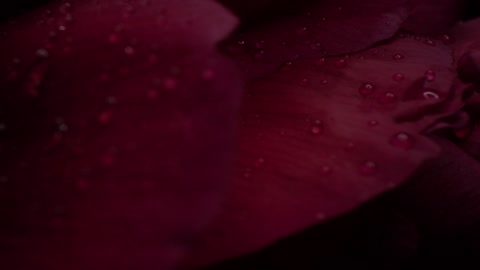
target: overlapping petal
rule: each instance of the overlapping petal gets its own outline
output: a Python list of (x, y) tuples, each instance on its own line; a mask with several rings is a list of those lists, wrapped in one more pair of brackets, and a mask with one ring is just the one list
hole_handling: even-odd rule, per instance
[(218, 4), (207, 1), (166, 1), (76, 1), (52, 5), (2, 27), (0, 46), (1, 79), (0, 84), (0, 258), (2, 269), (170, 269), (186, 252), (190, 243), (207, 225), (215, 214), (228, 182), (233, 154), (233, 140), (241, 91), (239, 80), (233, 64), (215, 51), (215, 45), (235, 27), (236, 19)]
[(348, 57), (324, 58), (294, 61), (271, 75), (250, 83), (244, 103), (239, 157), (234, 185), (223, 213), (191, 259), (194, 265), (203, 265), (257, 250), (311, 225), (342, 214), (381, 193), (399, 185), (425, 160), (435, 155), (438, 150), (437, 146), (421, 134), (440, 118), (460, 109), (459, 93), (452, 93), (455, 73), (452, 67), (453, 61), (449, 47), (437, 41), (410, 36), (401, 36), (385, 44)]
[(226, 50), (238, 60), (248, 77), (256, 78), (266, 75), (284, 62), (291, 61), (301, 58), (317, 56), (334, 55), (356, 51), (367, 48), (375, 43), (393, 36), (408, 17), (408, 0), (383, 1), (379, 0), (369, 1), (343, 0), (326, 0), (324, 1), (313, 1), (308, 5), (303, 5), (300, 14), (286, 15), (277, 19), (266, 20), (263, 24), (257, 24), (247, 27), (232, 37), (230, 41), (225, 44)]

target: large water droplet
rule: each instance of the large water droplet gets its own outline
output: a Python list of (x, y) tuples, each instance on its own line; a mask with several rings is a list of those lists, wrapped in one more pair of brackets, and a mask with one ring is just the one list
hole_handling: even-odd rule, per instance
[(311, 134), (316, 135), (322, 134), (324, 126), (322, 121), (318, 120), (315, 120), (313, 124), (313, 125), (310, 130)]
[(373, 84), (369, 83), (364, 83), (359, 87), (358, 91), (360, 95), (366, 97), (372, 94), (375, 90), (375, 88)]
[(404, 132), (400, 132), (396, 134), (391, 137), (390, 142), (393, 146), (405, 149), (410, 149), (414, 147), (415, 142), (414, 138), (410, 135)]
[(436, 75), (434, 71), (432, 70), (427, 70), (425, 73), (425, 79), (430, 82), (434, 81), (436, 77)]

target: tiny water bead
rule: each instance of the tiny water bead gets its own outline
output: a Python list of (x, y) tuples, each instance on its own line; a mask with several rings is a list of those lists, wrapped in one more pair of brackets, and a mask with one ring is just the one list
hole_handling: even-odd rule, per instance
[(346, 59), (340, 59), (335, 62), (335, 66), (339, 68), (343, 68), (347, 66), (347, 62)]
[(319, 120), (315, 120), (312, 127), (310, 129), (311, 134), (316, 135), (322, 134), (324, 126), (323, 122)]
[(427, 70), (425, 73), (425, 79), (430, 82), (434, 81), (436, 77), (436, 75), (434, 71), (432, 70)]
[(307, 35), (308, 31), (308, 27), (304, 26), (302, 27), (297, 29), (296, 31), (297, 35), (302, 36), (303, 36)]
[(390, 140), (390, 144), (396, 147), (402, 148), (407, 150), (413, 148), (415, 141), (413, 137), (409, 134), (404, 132), (400, 132), (396, 134), (394, 134)]
[(379, 122), (375, 120), (369, 120), (367, 123), (368, 126), (373, 127), (378, 126)]
[(385, 93), (378, 98), (378, 102), (381, 104), (385, 105), (392, 104), (396, 102), (398, 98), (397, 97), (394, 93), (388, 92), (386, 93)]
[(255, 52), (254, 59), (257, 60), (261, 60), (265, 58), (265, 52), (262, 50), (260, 51), (256, 53)]
[(243, 178), (248, 179), (252, 177), (252, 169), (250, 168), (246, 168), (243, 174)]
[(310, 84), (310, 78), (304, 78), (300, 80), (299, 84), (300, 86), (306, 88), (304, 87), (308, 87)]
[(358, 91), (361, 96), (366, 97), (372, 94), (375, 90), (375, 88), (373, 84), (369, 83), (364, 83), (359, 87)]
[(331, 174), (333, 170), (330, 166), (324, 165), (323, 164), (320, 168), (320, 171), (322, 175), (327, 175)]
[(130, 46), (128, 46), (124, 48), (124, 51), (127, 56), (134, 56), (136, 52), (134, 48)]
[(360, 166), (359, 170), (361, 174), (366, 175), (370, 175), (374, 174), (377, 170), (377, 164), (373, 161), (368, 160), (368, 161), (363, 162)]
[(113, 116), (113, 112), (111, 111), (104, 111), (99, 114), (97, 119), (99, 123), (104, 124), (110, 122)]
[(108, 43), (113, 44), (111, 45), (116, 44), (119, 42), (119, 37), (116, 33), (112, 33), (108, 35), (107, 39)]
[(41, 48), (36, 51), (36, 56), (40, 58), (47, 58), (49, 57), (49, 53), (47, 49), (43, 48)]
[(258, 158), (255, 162), (254, 167), (257, 169), (259, 169), (263, 167), (265, 163), (265, 159), (263, 158)]
[(325, 64), (326, 60), (325, 58), (318, 58), (320, 59), (316, 59), (314, 62), (315, 66), (323, 66)]
[(394, 73), (392, 77), (394, 81), (400, 82), (404, 80), (405, 79), (405, 75), (401, 73)]
[(311, 43), (310, 46), (311, 49), (317, 51), (322, 49), (322, 47), (321, 43), (317, 42), (313, 42), (315, 43)]
[(290, 71), (293, 67), (293, 63), (292, 61), (288, 61), (284, 63), (281, 68), (282, 71)]
[(202, 75), (202, 79), (209, 81), (209, 80), (213, 80), (216, 76), (216, 74), (214, 70), (210, 68), (206, 68), (208, 69), (203, 70)]
[(431, 46), (436, 46), (436, 42), (430, 39), (428, 39), (424, 41), (425, 44)]
[(259, 40), (261, 41), (257, 41), (255, 44), (255, 46), (257, 49), (261, 49), (264, 48), (265, 44), (265, 41), (263, 40)]
[(391, 57), (395, 60), (400, 60), (404, 59), (404, 56), (401, 54), (395, 54)]

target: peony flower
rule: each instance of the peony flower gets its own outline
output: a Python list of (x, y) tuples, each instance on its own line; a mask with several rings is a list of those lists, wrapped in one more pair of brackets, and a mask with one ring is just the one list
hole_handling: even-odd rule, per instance
[[(146, 0), (78, 0), (49, 3), (8, 19), (1, 25), (0, 66), (0, 259), (5, 269), (199, 269), (207, 266), (215, 269), (272, 268), (276, 269), (363, 268), (419, 267), (440, 253), (446, 263), (472, 260), (467, 254), (476, 249), (464, 240), (474, 236), (480, 217), (478, 209), (480, 165), (478, 76), (480, 72), (480, 27), (478, 19), (455, 25), (463, 16), (464, 4), (451, 0), (324, 0), (320, 1)], [(457, 252), (464, 257), (447, 256)]]

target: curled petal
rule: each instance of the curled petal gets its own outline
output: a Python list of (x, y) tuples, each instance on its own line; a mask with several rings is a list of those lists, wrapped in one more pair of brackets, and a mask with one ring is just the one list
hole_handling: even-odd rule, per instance
[(203, 265), (258, 250), (282, 238), (315, 224), (347, 212), (379, 194), (397, 186), (407, 179), (423, 161), (437, 154), (439, 147), (421, 134), (439, 118), (459, 110), (460, 102), (452, 97), (453, 75), (451, 50), (440, 42), (433, 46), (416, 37), (404, 36), (385, 44), (348, 57), (336, 57), (294, 61), (271, 75), (253, 82), (249, 86), (243, 109), (243, 122), (240, 141), (240, 156), (237, 163), (234, 187), (221, 216), (201, 243), (191, 259), (193, 265)]

